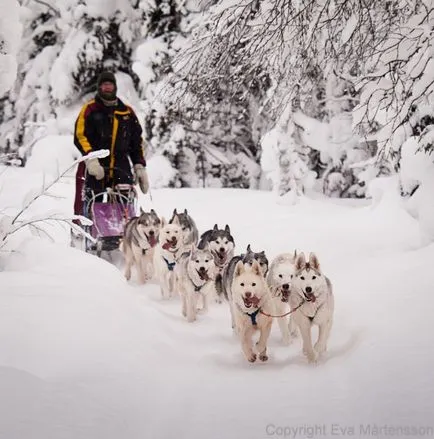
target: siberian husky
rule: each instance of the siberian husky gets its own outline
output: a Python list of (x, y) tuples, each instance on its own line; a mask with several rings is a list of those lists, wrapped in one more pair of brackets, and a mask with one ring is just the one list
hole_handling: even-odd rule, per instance
[(256, 330), (260, 330), (260, 335), (259, 340), (256, 345), (256, 349), (261, 361), (267, 361), (267, 342), (270, 334), (272, 323), (272, 316), (274, 309), (270, 293), (258, 262), (254, 261), (252, 265), (245, 264), (240, 260), (236, 265), (233, 279), (231, 287), (232, 296), (231, 298), (237, 332), (240, 337), (242, 350), (246, 358), (250, 362), (255, 362), (257, 358), (257, 354), (253, 352), (253, 335)]
[[(222, 272), (224, 268), (232, 258), (234, 256), (235, 242), (228, 225), (226, 225), (224, 229), (220, 229), (216, 223), (213, 229), (208, 230), (202, 234), (198, 246), (199, 249), (209, 248), (213, 256), (217, 271), (215, 281), (215, 287), (216, 293), (222, 290), (221, 284), (222, 282)], [(221, 303), (221, 298), (217, 293), (217, 301)]]
[(172, 297), (175, 289), (175, 278), (174, 269), (178, 259), (184, 250), (183, 243), (183, 235), (182, 230), (177, 217), (173, 220), (172, 224), (167, 223), (166, 219), (162, 216), (161, 221), (161, 227), (159, 235), (159, 241), (155, 249), (154, 256), (154, 266), (155, 276), (160, 285), (161, 289), (162, 298), (165, 299)]
[(183, 253), (179, 259), (175, 268), (176, 280), (177, 288), (182, 300), (182, 315), (187, 318), (188, 323), (196, 320), (199, 299), (202, 298), (202, 311), (206, 312), (208, 309), (208, 297), (212, 290), (212, 281), (214, 277), (215, 266), (212, 254), (209, 250), (202, 250), (193, 245), (190, 252)]
[[(300, 331), (303, 342), (303, 352), (307, 357), (309, 363), (313, 363), (317, 361), (318, 355), (326, 351), (333, 320), (334, 306), (334, 299), (331, 282), (321, 271), (319, 262), (317, 257), (314, 253), (310, 253), (307, 263), (303, 252), (295, 258), (295, 272), (293, 278), (291, 293), (289, 296), (289, 302), (292, 310), (294, 310), (292, 316)], [(316, 324), (319, 328), (319, 333), (318, 340), (312, 348), (311, 327)]]
[(171, 218), (169, 221), (170, 225), (177, 216), (183, 232), (183, 238), (184, 246), (188, 249), (192, 244), (197, 245), (199, 235), (197, 227), (192, 217), (188, 213), (186, 208), (183, 213), (178, 213), (176, 208), (174, 210)]
[(266, 280), (274, 301), (276, 316), (284, 344), (290, 344), (293, 338), (297, 337), (297, 329), (293, 319), (290, 315), (289, 298), (291, 292), (293, 277), (295, 270), (295, 259), (297, 256), (296, 250), (294, 254), (288, 253), (281, 254), (275, 257), (272, 262)]
[(255, 260), (259, 263), (262, 275), (265, 277), (268, 271), (268, 260), (264, 251), (258, 252), (253, 252), (249, 243), (245, 254), (234, 256), (224, 268), (221, 275), (223, 281), (215, 286), (219, 297), (224, 296), (229, 301), (231, 314), (232, 328), (235, 329), (234, 313), (231, 305), (232, 299), (231, 287), (234, 276), (236, 264), (240, 261), (251, 266)]
[(124, 235), (120, 244), (120, 249), (124, 256), (126, 264), (125, 271), (126, 280), (130, 280), (132, 267), (134, 266), (138, 274), (140, 283), (144, 283), (153, 278), (153, 256), (155, 247), (158, 242), (158, 238), (161, 222), (153, 208), (150, 212), (146, 212), (140, 209), (140, 216), (132, 218), (125, 224)]

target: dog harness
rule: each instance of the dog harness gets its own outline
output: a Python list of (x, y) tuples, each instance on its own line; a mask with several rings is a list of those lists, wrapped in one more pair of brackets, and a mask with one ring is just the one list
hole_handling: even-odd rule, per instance
[(165, 261), (167, 265), (169, 271), (173, 271), (176, 264), (176, 261), (172, 262), (169, 262), (163, 255), (163, 258)]
[(260, 312), (260, 308), (259, 307), (256, 311), (250, 314), (246, 312), (245, 314), (247, 314), (250, 318), (253, 326), (255, 326), (257, 325), (256, 318), (259, 312)]

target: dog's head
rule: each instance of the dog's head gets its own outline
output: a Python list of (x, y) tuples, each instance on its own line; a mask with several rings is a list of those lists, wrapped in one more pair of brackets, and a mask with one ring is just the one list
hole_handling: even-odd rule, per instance
[(177, 218), (183, 232), (184, 243), (190, 242), (192, 233), (194, 232), (194, 224), (192, 219), (188, 213), (187, 209), (184, 209), (184, 212), (178, 212), (176, 208), (175, 208), (169, 221), (169, 224), (173, 223), (176, 217)]
[(140, 234), (146, 238), (150, 246), (154, 248), (158, 241), (159, 234), (161, 226), (161, 221), (153, 208), (150, 212), (146, 212), (140, 207), (140, 214), (137, 223), (137, 229)]
[(159, 241), (162, 248), (169, 251), (174, 252), (178, 251), (182, 244), (182, 239), (183, 235), (182, 233), (182, 229), (177, 218), (176, 217), (170, 225), (164, 217), (161, 217), (161, 227), (159, 235)]
[(207, 281), (213, 279), (214, 275), (214, 268), (215, 266), (213, 256), (209, 250), (205, 249), (199, 249), (193, 244), (188, 263), (188, 269), (192, 277), (196, 279), (196, 277), (202, 281)]
[(267, 282), (272, 292), (275, 296), (280, 297), (281, 301), (287, 303), (289, 299), (289, 295), (292, 288), (293, 278), (295, 271), (295, 261), (297, 254), (295, 250), (294, 254), (287, 253), (279, 255), (273, 260), (267, 277)]
[(265, 277), (268, 271), (269, 262), (266, 256), (264, 251), (258, 252), (253, 252), (251, 249), (250, 243), (247, 247), (246, 253), (243, 257), (243, 262), (248, 263), (251, 267), (255, 259), (259, 263), (263, 277), (264, 275)]
[(233, 298), (235, 301), (241, 308), (246, 310), (258, 308), (260, 307), (264, 298), (268, 291), (259, 263), (255, 260), (252, 265), (245, 264), (241, 261), (239, 261), (236, 266), (232, 283), (232, 288)]
[(304, 253), (300, 253), (296, 258), (295, 263), (295, 272), (293, 278), (293, 283), (294, 291), (298, 294), (305, 300), (309, 302), (315, 302), (324, 292), (324, 285), (326, 281), (324, 276), (321, 271), (319, 261), (317, 257), (314, 253), (310, 253), (308, 262), (306, 259)]
[(233, 255), (235, 245), (233, 236), (231, 235), (230, 228), (227, 224), (224, 229), (219, 229), (217, 224), (215, 224), (213, 229), (211, 235), (208, 245), (209, 249), (212, 253), (214, 257), (215, 263), (219, 266), (225, 265), (230, 259)]

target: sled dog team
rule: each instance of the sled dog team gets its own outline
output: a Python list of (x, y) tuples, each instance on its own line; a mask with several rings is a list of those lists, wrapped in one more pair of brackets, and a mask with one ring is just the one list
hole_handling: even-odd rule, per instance
[[(229, 304), (232, 327), (239, 337), (243, 354), (249, 362), (267, 361), (267, 344), (273, 320), (277, 320), (284, 344), (289, 344), (299, 331), (302, 337), (303, 351), (309, 363), (315, 363), (320, 355), (326, 350), (333, 319), (334, 301), (331, 281), (322, 273), (317, 255), (310, 253), (307, 260), (304, 253), (293, 252), (277, 255), (270, 265), (264, 251), (254, 252), (249, 244), (245, 253), (235, 256), (235, 242), (228, 225), (221, 229), (216, 225), (199, 236), (196, 224), (186, 209), (182, 213), (175, 210), (168, 221), (152, 209), (148, 212), (141, 210), (139, 217), (131, 218), (126, 225), (120, 248), (125, 258), (125, 276), (128, 281), (134, 268), (141, 283), (154, 279), (159, 283), (163, 299), (168, 299), (179, 293), (182, 301), (182, 315), (190, 322), (194, 321), (198, 312), (206, 313), (210, 298), (222, 303), (223, 297)], [(318, 326), (318, 339), (313, 346), (311, 330), (314, 325)], [(253, 334), (259, 330), (259, 341), (253, 347)]]

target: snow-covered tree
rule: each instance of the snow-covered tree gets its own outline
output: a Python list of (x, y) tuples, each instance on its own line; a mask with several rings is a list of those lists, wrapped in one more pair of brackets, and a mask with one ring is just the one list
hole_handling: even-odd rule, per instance
[(2, 4), (2, 13), (0, 17), (0, 99), (12, 87), (16, 78), (17, 70), (17, 63), (16, 58), (19, 47), (21, 35), (21, 23), (19, 17), (19, 4), (17, 0), (5, 0)]
[[(259, 69), (266, 72), (277, 86), (268, 97), (268, 107), (271, 118), (277, 119), (294, 97), (295, 90), (300, 94), (301, 108), (306, 115), (329, 124), (328, 155), (334, 159), (324, 164), (324, 190), (331, 194), (362, 196), (365, 179), (382, 172), (383, 164), (372, 157), (385, 149), (382, 140), (388, 138), (387, 131), (375, 141), (378, 147), (371, 149), (365, 137), (373, 131), (387, 125), (393, 126), (392, 120), (399, 124), (410, 114), (411, 104), (417, 105), (423, 100), (422, 92), (431, 90), (431, 66), (429, 44), (432, 33), (433, 0), (401, 0), (369, 3), (352, 0), (302, 0), (296, 1), (220, 0), (211, 6), (208, 19), (196, 31), (196, 38), (184, 54), (184, 78), (192, 89), (199, 90), (205, 102), (220, 78), (230, 83), (233, 95), (243, 89), (243, 84)], [(335, 103), (352, 105), (347, 109), (343, 108), (336, 110)], [(353, 99), (360, 97), (360, 104), (355, 112)], [(380, 117), (375, 116), (384, 103)], [(348, 143), (343, 144), (343, 134), (347, 137)], [(410, 93), (411, 86), (415, 86), (415, 93)], [(402, 81), (409, 85), (404, 87)]]

